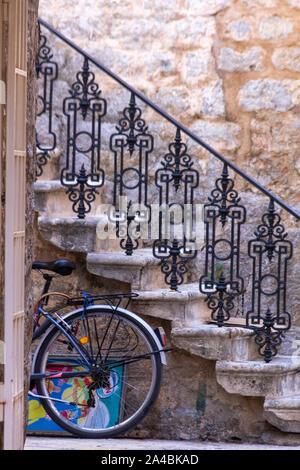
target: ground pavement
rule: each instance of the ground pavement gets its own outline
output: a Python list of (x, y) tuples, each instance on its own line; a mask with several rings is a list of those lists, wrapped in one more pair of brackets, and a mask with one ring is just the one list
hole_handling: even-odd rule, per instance
[(225, 443), (187, 441), (158, 440), (138, 439), (125, 439), (125, 438), (94, 440), (69, 437), (54, 437), (28, 436), (25, 445), (25, 450), (91, 450), (102, 451), (141, 450), (146, 450), (150, 451), (157, 450), (164, 450), (175, 451), (186, 450), (190, 451), (213, 450), (296, 450), (300, 451), (300, 445), (296, 446), (289, 445), (287, 446), (281, 446), (265, 444), (251, 444)]

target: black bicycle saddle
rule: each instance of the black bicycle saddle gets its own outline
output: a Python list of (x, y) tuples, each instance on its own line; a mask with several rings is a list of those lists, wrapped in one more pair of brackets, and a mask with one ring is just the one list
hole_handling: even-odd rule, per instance
[(60, 259), (55, 261), (47, 262), (41, 262), (37, 261), (32, 263), (32, 269), (45, 270), (52, 271), (63, 276), (71, 275), (72, 271), (76, 268), (76, 265), (72, 262), (68, 260), (64, 259)]

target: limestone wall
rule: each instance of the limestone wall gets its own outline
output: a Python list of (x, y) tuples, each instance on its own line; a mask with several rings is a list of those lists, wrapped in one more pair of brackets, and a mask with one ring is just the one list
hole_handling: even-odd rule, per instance
[[(300, 2), (288, 0), (177, 0), (125, 1), (53, 0), (49, 9), (49, 2), (40, 0), (40, 16), (56, 27), (120, 76), (146, 95), (215, 148), (221, 151), (245, 170), (292, 205), (299, 203), (300, 195), (297, 186), (300, 169), (300, 158), (298, 153), (300, 86), (300, 62), (299, 33)], [(128, 93), (102, 74), (98, 75), (104, 98), (108, 99), (107, 132), (115, 120), (116, 115), (128, 101)], [(69, 66), (74, 73), (82, 63), (69, 50), (66, 56), (61, 53), (56, 58), (60, 64), (64, 63), (64, 70), (61, 86), (72, 83)], [(204, 180), (213, 162), (197, 146), (191, 145), (191, 149), (201, 160), (200, 164)], [(168, 128), (160, 117), (151, 114), (151, 121), (157, 122), (153, 129), (163, 139)]]

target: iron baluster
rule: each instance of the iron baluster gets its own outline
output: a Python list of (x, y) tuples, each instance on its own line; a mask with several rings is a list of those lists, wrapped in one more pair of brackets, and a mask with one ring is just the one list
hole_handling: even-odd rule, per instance
[[(153, 242), (153, 256), (161, 260), (161, 268), (162, 272), (165, 276), (165, 282), (170, 286), (171, 290), (177, 290), (178, 286), (184, 282), (184, 275), (188, 270), (188, 261), (196, 257), (198, 251), (192, 248), (194, 240), (190, 237), (186, 237), (186, 233), (182, 233), (182, 239), (181, 243), (176, 235), (168, 233), (168, 238), (165, 234), (165, 230), (169, 231), (169, 225), (175, 225), (179, 223), (182, 227), (186, 227), (187, 220), (185, 220), (187, 204), (193, 209), (189, 214), (190, 219), (189, 222), (192, 228), (194, 216), (193, 212), (194, 202), (194, 192), (199, 184), (199, 172), (193, 168), (194, 163), (188, 153), (186, 144), (182, 141), (180, 128), (177, 128), (174, 141), (169, 146), (169, 153), (166, 154), (161, 162), (161, 167), (156, 171), (155, 178), (155, 184), (158, 188), (159, 192), (159, 204), (160, 208), (159, 217), (159, 238)], [(175, 211), (174, 218), (178, 219), (175, 222), (170, 219), (170, 211)], [(180, 215), (176, 217), (176, 211)]]
[[(148, 132), (148, 128), (145, 121), (142, 117), (142, 111), (136, 104), (135, 94), (131, 94), (129, 104), (123, 111), (122, 117), (116, 127), (117, 132), (113, 134), (110, 139), (110, 149), (114, 156), (114, 179), (113, 204), (118, 210), (120, 203), (119, 198), (130, 196), (135, 198), (136, 203), (143, 212), (147, 212), (146, 217), (149, 223), (151, 216), (150, 206), (148, 203), (148, 165), (149, 155), (153, 150), (153, 136)], [(127, 211), (127, 227), (124, 234), (124, 230), (118, 231), (121, 248), (125, 250), (127, 255), (131, 255), (139, 246), (138, 233), (133, 243), (129, 233), (139, 211), (135, 213)], [(137, 165), (134, 167), (134, 159), (137, 158)], [(138, 232), (138, 223), (136, 227)]]
[(160, 259), (161, 271), (165, 276), (165, 283), (170, 286), (170, 290), (174, 291), (178, 290), (178, 287), (184, 283), (184, 276), (188, 271), (188, 260), (192, 259), (196, 256), (196, 252), (188, 249), (185, 243), (185, 240), (181, 241), (174, 239), (172, 240), (155, 240), (153, 244), (153, 253), (156, 258)]
[(266, 362), (270, 362), (272, 357), (276, 355), (284, 334), (291, 326), (291, 316), (286, 307), (287, 275), (287, 271), (288, 261), (292, 258), (293, 248), (291, 241), (287, 240), (287, 234), (281, 222), (281, 218), (275, 209), (274, 200), (270, 199), (268, 210), (262, 217), (262, 222), (254, 233), (255, 239), (250, 240), (248, 246), (248, 253), (252, 261), (252, 301), (251, 310), (247, 312), (246, 319), (247, 327), (255, 331), (255, 340), (259, 347), (259, 354), (264, 357)]
[(217, 283), (216, 288), (216, 294), (209, 294), (207, 298), (208, 307), (212, 310), (211, 318), (220, 328), (230, 319), (230, 315), (231, 311), (234, 307), (234, 295), (227, 293), (226, 279), (223, 273), (222, 273)]
[(136, 214), (131, 211), (132, 201), (129, 201), (127, 208), (126, 221), (126, 228), (121, 229), (118, 224), (118, 236), (121, 240), (120, 241), (120, 245), (123, 250), (124, 248), (126, 256), (131, 256), (136, 249), (138, 248), (139, 244), (138, 236), (139, 234), (139, 225), (136, 226), (136, 232), (134, 235), (132, 232), (132, 224), (135, 220)]
[(88, 176), (85, 168), (83, 164), (77, 176), (77, 185), (72, 185), (67, 189), (66, 193), (68, 196), (71, 203), (72, 201), (72, 208), (73, 212), (77, 214), (78, 218), (84, 219), (86, 213), (90, 212), (91, 208), (91, 204), (99, 193), (96, 188), (90, 188), (88, 185)]
[(37, 132), (36, 133), (36, 145), (37, 149), (36, 170), (36, 177), (40, 177), (43, 173), (43, 168), (47, 163), (50, 158), (50, 152), (56, 148), (56, 135), (53, 129), (53, 124), (52, 120), (53, 116), (53, 91), (54, 83), (58, 76), (58, 64), (52, 60), (53, 55), (49, 46), (48, 46), (46, 36), (41, 33), (40, 24), (38, 28), (39, 46), (36, 59), (35, 68), (38, 82), (41, 89), (41, 94), (38, 94), (37, 101), (38, 101), (37, 122), (44, 116), (46, 116), (48, 129), (46, 141), (42, 142), (42, 141)]
[(232, 309), (234, 308), (234, 298), (244, 293), (244, 280), (240, 273), (240, 250), (241, 226), (245, 223), (246, 217), (246, 210), (244, 206), (240, 205), (240, 199), (237, 192), (234, 188), (234, 181), (229, 177), (227, 165), (224, 164), (221, 177), (216, 180), (215, 187), (208, 198), (209, 203), (204, 206), (205, 244), (205, 273), (200, 277), (199, 286), (202, 293), (206, 294), (206, 299), (208, 306), (212, 311), (212, 320), (216, 322), (219, 326), (223, 326), (230, 318)]
[[(101, 121), (106, 112), (106, 100), (100, 96), (101, 92), (98, 85), (95, 81), (95, 74), (89, 70), (89, 62), (85, 56), (82, 69), (76, 75), (76, 82), (74, 82), (69, 90), (70, 96), (65, 98), (63, 102), (63, 113), (67, 118), (67, 135), (66, 164), (61, 173), (61, 183), (68, 188), (66, 192), (72, 204), (73, 211), (82, 219), (91, 211), (91, 204), (99, 193), (97, 189), (104, 185), (105, 173), (101, 166), (100, 158), (101, 148)], [(80, 130), (80, 117), (90, 126), (90, 131), (84, 130)], [(86, 160), (86, 164), (81, 163), (82, 159)]]

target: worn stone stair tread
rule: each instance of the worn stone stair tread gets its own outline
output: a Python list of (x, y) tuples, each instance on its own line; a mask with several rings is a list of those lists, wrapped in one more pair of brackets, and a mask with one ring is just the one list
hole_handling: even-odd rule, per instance
[(173, 301), (177, 301), (184, 302), (192, 299), (199, 298), (204, 299), (206, 296), (200, 292), (199, 287), (199, 283), (190, 283), (188, 284), (184, 284), (179, 286), (177, 291), (173, 291), (169, 288), (155, 289), (157, 290), (149, 291), (148, 290), (139, 292), (139, 297), (134, 300), (136, 301), (144, 300)]
[(87, 258), (87, 268), (90, 273), (106, 278), (120, 281), (130, 284), (132, 291), (142, 291), (147, 289), (154, 290), (164, 284), (164, 277), (159, 266), (160, 260), (153, 257), (152, 249), (148, 248), (141, 248), (134, 251), (131, 256), (126, 255), (124, 251), (88, 253)]
[(76, 216), (72, 210), (72, 203), (68, 199), (66, 195), (67, 188), (61, 184), (60, 180), (39, 180), (34, 183), (34, 207), (36, 211), (38, 211), (41, 216), (52, 217), (57, 218), (58, 213), (61, 218), (67, 217)]
[(179, 328), (177, 327), (173, 328), (171, 333), (173, 344), (178, 347), (185, 349), (191, 353), (210, 360), (217, 360), (236, 361), (257, 359), (257, 350), (252, 337), (253, 333), (249, 330), (237, 327), (219, 328), (218, 326), (210, 324), (203, 324), (203, 325)]
[(284, 432), (300, 433), (300, 394), (297, 395), (278, 397), (265, 400), (264, 407), (264, 416), (271, 424), (275, 426), (279, 429)]
[(85, 219), (80, 219), (74, 214), (73, 216), (59, 217), (48, 217), (42, 216), (38, 217), (38, 220), (39, 224), (60, 225), (70, 225), (70, 223), (73, 227), (75, 225), (79, 226), (90, 225), (96, 225), (101, 218), (101, 216), (86, 216)]
[(34, 191), (37, 192), (45, 192), (60, 191), (65, 192), (67, 188), (63, 186), (60, 180), (38, 180), (34, 182)]
[(258, 373), (264, 374), (268, 372), (277, 374), (295, 371), (300, 368), (300, 358), (296, 358), (277, 355), (279, 356), (274, 357), (271, 362), (267, 363), (260, 359), (256, 361), (243, 361), (238, 363), (227, 361), (223, 361), (218, 363), (219, 370), (233, 370), (241, 373), (254, 371)]
[[(178, 291), (173, 291), (168, 288), (161, 288), (150, 291), (148, 285), (146, 290), (138, 290), (138, 297), (134, 298), (132, 302), (132, 307), (136, 313), (143, 314), (168, 320), (172, 320), (173, 324), (188, 325), (204, 323), (208, 317), (207, 307), (204, 301), (205, 297), (199, 290), (199, 283), (184, 284), (179, 286)], [(160, 285), (164, 285), (163, 281)]]
[(300, 390), (300, 374), (296, 373), (300, 366), (300, 358), (284, 356), (277, 356), (269, 363), (264, 362), (261, 358), (254, 361), (243, 361), (239, 362), (231, 361), (218, 361), (216, 364), (216, 374), (217, 380), (227, 392), (248, 396), (280, 397), (285, 395), (288, 389), (291, 395)]
[(226, 338), (235, 339), (235, 338), (252, 337), (253, 336), (253, 332), (249, 330), (237, 327), (220, 328), (216, 325), (210, 324), (205, 324), (199, 326), (178, 328), (174, 328), (171, 332), (175, 335), (185, 337), (197, 337), (202, 336), (209, 337), (209, 336)]
[(270, 408), (276, 408), (280, 409), (284, 408), (289, 409), (298, 409), (300, 414), (300, 392), (299, 395), (285, 396), (275, 398), (267, 399), (265, 402), (265, 408), (269, 407)]
[(153, 256), (152, 249), (148, 248), (142, 248), (134, 251), (134, 253), (130, 256), (126, 255), (124, 251), (114, 252), (106, 253), (108, 252), (98, 253), (89, 253), (87, 256), (87, 262), (91, 264), (92, 263), (104, 265), (112, 265), (116, 264), (122, 265), (135, 266), (158, 265), (160, 261)]
[[(114, 249), (114, 240), (99, 240), (97, 236), (97, 226), (103, 216), (88, 216), (84, 219), (78, 219), (75, 215), (72, 217), (54, 217), (40, 216), (38, 219), (38, 224), (39, 230), (43, 238), (55, 246), (59, 248), (67, 251), (88, 253), (89, 252), (98, 249), (100, 244), (102, 249)], [(119, 241), (117, 239), (115, 245), (119, 245)]]
[[(68, 187), (64, 186), (58, 178), (54, 180), (37, 180), (34, 184), (34, 209), (42, 215), (51, 218), (56, 217), (58, 213), (61, 218), (71, 217), (77, 217), (73, 210), (71, 202), (66, 194)], [(91, 204), (90, 210), (87, 214), (88, 217), (93, 216), (99, 216), (98, 204)]]

